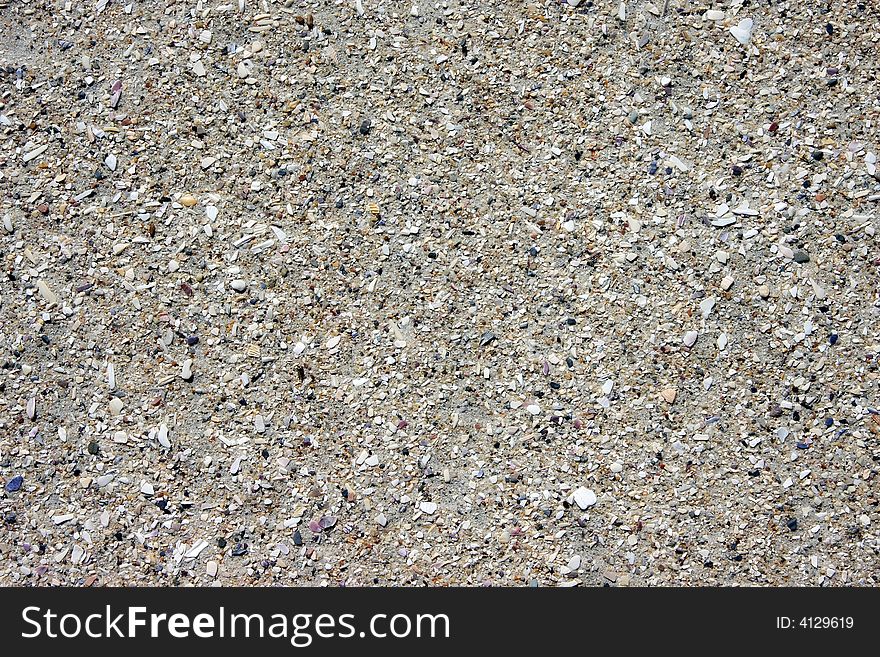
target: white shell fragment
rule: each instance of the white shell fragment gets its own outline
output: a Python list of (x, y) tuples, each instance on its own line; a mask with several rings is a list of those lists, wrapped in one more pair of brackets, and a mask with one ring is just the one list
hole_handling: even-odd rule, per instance
[(743, 45), (747, 45), (751, 39), (753, 27), (753, 20), (750, 18), (745, 18), (736, 25), (730, 28), (730, 32), (739, 43)]
[(574, 501), (580, 509), (584, 510), (596, 504), (597, 500), (596, 494), (591, 490), (584, 487), (580, 487), (574, 492), (573, 497)]

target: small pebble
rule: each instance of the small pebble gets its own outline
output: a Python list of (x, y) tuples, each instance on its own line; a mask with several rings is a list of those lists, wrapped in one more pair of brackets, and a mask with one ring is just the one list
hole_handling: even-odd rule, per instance
[(15, 492), (19, 490), (22, 486), (24, 480), (22, 476), (18, 475), (9, 480), (6, 485), (5, 488), (7, 492)]
[(667, 388), (661, 391), (661, 396), (667, 403), (672, 404), (675, 402), (677, 395), (676, 389), (672, 388)]
[(108, 406), (111, 415), (116, 416), (120, 415), (123, 409), (123, 404), (121, 400), (117, 397), (113, 397), (109, 403)]
[(186, 359), (183, 363), (179, 375), (181, 379), (188, 382), (192, 380), (194, 376), (192, 368), (193, 364), (192, 359)]

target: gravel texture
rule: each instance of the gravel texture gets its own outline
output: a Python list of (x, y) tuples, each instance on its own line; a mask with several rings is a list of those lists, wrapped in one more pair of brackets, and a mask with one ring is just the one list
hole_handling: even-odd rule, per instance
[(880, 309), (878, 12), (876, 2), (491, 1), (5, 0), (0, 21), (0, 583), (10, 585), (877, 585), (879, 578)]

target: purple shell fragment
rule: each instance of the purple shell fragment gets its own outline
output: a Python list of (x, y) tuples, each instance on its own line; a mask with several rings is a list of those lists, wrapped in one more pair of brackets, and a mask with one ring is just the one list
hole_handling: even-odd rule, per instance
[(110, 104), (111, 108), (116, 109), (120, 101), (122, 92), (122, 84), (121, 80), (116, 80), (113, 84), (111, 88), (111, 93)]

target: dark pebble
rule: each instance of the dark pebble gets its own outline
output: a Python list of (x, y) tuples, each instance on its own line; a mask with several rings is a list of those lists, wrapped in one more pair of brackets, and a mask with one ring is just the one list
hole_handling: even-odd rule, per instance
[(300, 546), (303, 545), (303, 541), (302, 536), (299, 530), (295, 530), (294, 534), (293, 535), (293, 541), (296, 546)]
[(196, 346), (199, 342), (199, 337), (194, 335), (191, 335), (186, 338), (186, 341), (187, 345), (192, 346)]
[(829, 427), (833, 426), (834, 422), (833, 418), (829, 418), (831, 417), (825, 419), (825, 426), (828, 427)]
[(793, 258), (795, 262), (801, 264), (806, 263), (810, 261), (810, 256), (804, 251), (799, 250), (794, 252)]
[(242, 556), (248, 553), (248, 548), (247, 544), (243, 543), (239, 543), (235, 545), (232, 551), (232, 556)]
[(829, 337), (829, 342), (831, 345), (835, 345), (837, 343), (838, 339), (838, 334), (834, 333), (832, 333)]
[(93, 455), (97, 455), (99, 451), (99, 444), (95, 441), (91, 441), (88, 445), (87, 450), (89, 454)]
[(735, 176), (741, 176), (743, 173), (743, 168), (737, 165), (732, 166), (732, 174)]
[(798, 526), (797, 520), (793, 518), (787, 521), (787, 527), (792, 531), (793, 531), (797, 530)]
[(371, 122), (368, 118), (360, 124), (359, 131), (361, 135), (368, 135), (371, 130)]
[(217, 543), (218, 547), (222, 549), (226, 547), (227, 543), (226, 539), (221, 537), (222, 538), (218, 538)]
[(21, 487), (23, 483), (23, 477), (19, 475), (10, 480), (6, 485), (7, 492), (14, 492), (18, 491)]
[(821, 161), (824, 156), (824, 154), (821, 150), (817, 150), (812, 152), (812, 158), (817, 161)]

